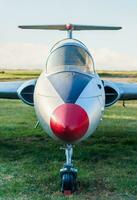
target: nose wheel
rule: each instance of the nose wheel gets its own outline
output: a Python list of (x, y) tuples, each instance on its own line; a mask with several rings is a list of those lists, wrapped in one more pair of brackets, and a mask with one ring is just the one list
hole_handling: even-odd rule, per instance
[(76, 191), (77, 189), (77, 169), (74, 168), (72, 162), (72, 158), (73, 150), (72, 145), (67, 145), (66, 150), (65, 148), (66, 159), (66, 163), (65, 163), (63, 168), (60, 170), (61, 182), (61, 192), (65, 194), (63, 195), (70, 195)]
[(77, 176), (77, 169), (71, 168), (67, 166), (64, 167), (64, 168), (60, 170), (61, 178), (61, 192), (65, 194), (66, 195), (70, 195), (74, 192), (75, 192), (77, 188), (77, 184), (76, 180)]

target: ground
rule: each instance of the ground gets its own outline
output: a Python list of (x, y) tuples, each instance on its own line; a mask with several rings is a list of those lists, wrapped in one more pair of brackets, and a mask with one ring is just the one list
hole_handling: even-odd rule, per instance
[[(30, 107), (17, 100), (0, 100), (0, 200), (63, 200), (67, 199), (82, 200), (137, 200), (137, 101), (126, 102), (126, 108), (122, 108), (122, 101), (109, 108), (105, 111), (103, 120), (93, 136), (88, 140), (74, 147), (74, 165), (79, 169), (78, 176), (80, 183), (78, 191), (72, 196), (68, 198), (63, 196), (60, 191), (60, 184), (59, 169), (62, 167), (65, 160), (64, 151), (59, 149), (62, 144), (57, 143), (51, 139), (44, 133), (40, 127), (34, 129), (36, 119), (33, 107)], [(11, 76), (4, 78), (3, 74), (2, 80), (9, 80)], [(18, 74), (16, 78), (18, 79)]]

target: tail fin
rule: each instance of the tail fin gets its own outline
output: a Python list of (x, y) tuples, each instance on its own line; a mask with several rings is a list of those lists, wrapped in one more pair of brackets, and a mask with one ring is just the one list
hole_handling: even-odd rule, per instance
[(48, 30), (53, 30), (68, 31), (72, 31), (76, 30), (74, 31), (87, 30), (119, 30), (123, 27), (110, 26), (106, 26), (90, 25), (81, 25), (69, 24), (66, 24), (62, 25), (29, 25), (23, 26), (25, 25), (19, 26), (19, 28), (26, 29), (33, 29)]

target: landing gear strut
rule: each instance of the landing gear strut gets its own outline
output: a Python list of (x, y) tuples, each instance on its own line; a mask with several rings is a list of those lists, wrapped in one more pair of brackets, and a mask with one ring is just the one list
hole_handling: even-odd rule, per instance
[(76, 191), (77, 187), (77, 181), (76, 183), (77, 173), (77, 169), (74, 168), (73, 165), (72, 161), (73, 149), (72, 145), (67, 145), (66, 150), (65, 148), (66, 162), (64, 165), (64, 167), (60, 170), (61, 180), (61, 189), (62, 193), (66, 194), (64, 195), (69, 195)]

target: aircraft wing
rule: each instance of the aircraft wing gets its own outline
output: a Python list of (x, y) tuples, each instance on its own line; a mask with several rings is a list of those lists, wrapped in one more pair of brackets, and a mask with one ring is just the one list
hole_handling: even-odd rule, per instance
[(25, 103), (32, 106), (34, 105), (33, 99), (33, 95), (35, 86), (36, 80), (27, 80), (25, 81), (6, 82), (0, 82), (0, 98), (9, 99), (20, 99)]
[(115, 103), (119, 100), (137, 100), (137, 83), (123, 83), (107, 81), (102, 81), (104, 82), (104, 86), (106, 98), (106, 107), (109, 106), (110, 106)]
[(0, 82), (0, 98), (11, 99), (19, 99), (18, 92), (17, 94), (18, 88), (25, 82), (21, 81), (18, 81), (14, 82)]
[(115, 83), (117, 86), (119, 90), (120, 96), (119, 95), (119, 100), (137, 100), (137, 83)]

